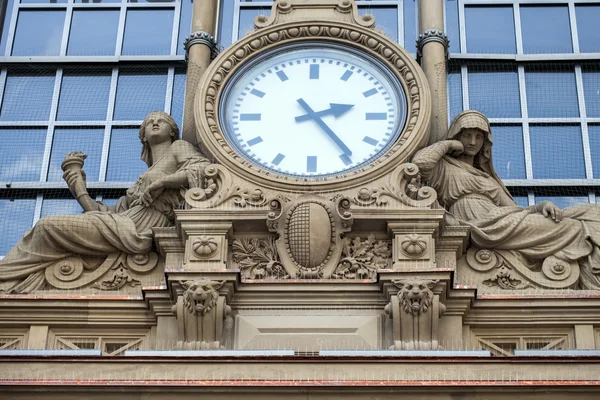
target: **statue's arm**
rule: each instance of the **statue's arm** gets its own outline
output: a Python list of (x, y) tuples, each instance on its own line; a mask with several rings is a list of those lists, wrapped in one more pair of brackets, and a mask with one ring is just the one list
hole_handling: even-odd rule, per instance
[(81, 171), (69, 170), (64, 172), (63, 177), (67, 184), (71, 192), (84, 211), (104, 211), (102, 205), (90, 197), (87, 191), (85, 176)]
[(412, 162), (418, 166), (423, 176), (427, 178), (431, 176), (432, 172), (438, 163), (443, 157), (445, 155), (449, 153), (461, 153), (464, 149), (460, 141), (452, 140), (445, 140), (433, 144), (417, 152), (413, 158)]
[(177, 166), (176, 171), (171, 174), (163, 176), (150, 184), (144, 191), (138, 200), (135, 200), (131, 205), (143, 204), (145, 206), (149, 206), (153, 200), (157, 198), (164, 189), (182, 189), (199, 186), (204, 176), (204, 170), (210, 162), (204, 157), (189, 143), (182, 140), (177, 140), (171, 146), (170, 151), (175, 159)]
[(210, 162), (191, 144), (183, 140), (177, 140), (171, 146), (171, 150), (177, 162), (177, 171), (174, 173), (163, 178), (163, 183), (165, 188), (187, 188), (199, 185), (200, 181), (204, 176), (204, 170)]

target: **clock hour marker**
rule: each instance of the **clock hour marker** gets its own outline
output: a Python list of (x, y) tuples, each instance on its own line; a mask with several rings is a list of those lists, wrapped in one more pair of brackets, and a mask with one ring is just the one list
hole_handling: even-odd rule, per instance
[(348, 79), (352, 76), (353, 72), (349, 70), (348, 70), (346, 71), (345, 71), (343, 75), (342, 75), (340, 79), (344, 81), (348, 81)]
[(285, 155), (278, 153), (276, 157), (273, 159), (271, 163), (275, 165), (279, 165), (281, 162), (285, 157)]
[(366, 113), (366, 117), (365, 115), (366, 120), (387, 120), (387, 113)]
[(352, 164), (352, 160), (346, 154), (342, 154), (339, 156), (342, 161), (346, 166)]
[(374, 146), (378, 144), (378, 142), (377, 140), (372, 138), (368, 136), (366, 136), (363, 138), (363, 142)]
[(245, 114), (240, 114), (240, 121), (260, 121), (261, 119), (261, 114), (259, 113), (243, 113)]
[(319, 64), (311, 64), (310, 67), (310, 79), (319, 79)]
[(315, 156), (307, 156), (307, 172), (316, 172), (317, 170), (317, 157)]
[(289, 79), (287, 75), (286, 75), (284, 71), (279, 71), (276, 73), (279, 78), (282, 82), (287, 81)]
[(373, 88), (367, 91), (363, 92), (363, 96), (365, 97), (369, 97), (377, 93), (379, 93), (378, 92), (376, 88)]
[(249, 146), (253, 146), (257, 144), (262, 142), (264, 140), (259, 136), (257, 137), (256, 137), (247, 141), (247, 143)]
[(261, 91), (256, 89), (253, 89), (249, 92), (252, 94), (260, 98), (264, 97), (265, 93)]

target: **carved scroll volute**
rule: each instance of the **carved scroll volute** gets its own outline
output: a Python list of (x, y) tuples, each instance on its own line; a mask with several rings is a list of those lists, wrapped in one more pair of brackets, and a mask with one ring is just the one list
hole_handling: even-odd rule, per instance
[(392, 348), (399, 350), (440, 350), (438, 326), (439, 319), (445, 310), (445, 306), (439, 300), (439, 296), (432, 292), (438, 281), (432, 280), (406, 279), (408, 280), (396, 280), (392, 282), (399, 290), (397, 294), (391, 296), (391, 301), (386, 307), (385, 311), (393, 321), (393, 333), (394, 343)]
[(231, 307), (226, 304), (225, 297), (219, 295), (218, 289), (222, 287), (224, 283), (205, 279), (200, 279), (193, 281), (178, 282), (183, 291), (178, 297), (173, 309), (176, 314), (178, 329), (178, 342), (176, 347), (180, 349), (219, 349), (224, 348), (224, 342), (227, 335), (227, 331), (232, 329)]
[(342, 250), (341, 235), (346, 232), (350, 231), (353, 221), (348, 198), (341, 196), (335, 198), (331, 201), (315, 195), (302, 195), (292, 202), (287, 203), (280, 199), (273, 199), (270, 203), (271, 210), (267, 218), (267, 226), (270, 231), (278, 234), (277, 249), (283, 266), (291, 278), (302, 279), (311, 279), (328, 278), (336, 268)]
[(404, 205), (412, 207), (431, 207), (435, 202), (437, 198), (437, 193), (433, 188), (423, 185), (419, 169), (415, 164), (409, 163), (400, 164), (390, 175), (389, 183), (373, 188), (364, 187), (359, 189), (356, 195), (352, 199), (352, 203), (362, 206), (371, 206), (369, 205), (381, 206), (386, 205), (390, 199), (395, 200)]

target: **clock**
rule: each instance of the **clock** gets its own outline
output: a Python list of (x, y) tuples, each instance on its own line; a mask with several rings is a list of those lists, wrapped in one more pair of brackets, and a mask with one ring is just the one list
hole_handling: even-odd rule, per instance
[(360, 52), (350, 47), (334, 43), (305, 42), (282, 46), (274, 50), (264, 52), (235, 72), (225, 86), (219, 105), (219, 122), (228, 143), (240, 155), (256, 167), (275, 174), (294, 177), (323, 178), (340, 175), (360, 168), (374, 161), (387, 151), (399, 138), (407, 119), (407, 100), (403, 87), (396, 76), (381, 61), (365, 52)]

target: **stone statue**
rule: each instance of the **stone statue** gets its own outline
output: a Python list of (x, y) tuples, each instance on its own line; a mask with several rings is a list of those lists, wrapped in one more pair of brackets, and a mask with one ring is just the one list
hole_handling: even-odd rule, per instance
[(423, 176), (438, 193), (438, 201), (449, 212), (449, 221), (455, 219), (457, 223), (468, 225), (471, 229), (471, 240), (474, 245), (483, 249), (503, 250), (515, 252), (534, 269), (548, 258), (553, 258), (556, 262), (577, 263), (580, 269), (579, 288), (584, 289), (600, 289), (600, 207), (592, 204), (575, 206), (561, 210), (548, 200), (527, 208), (518, 207), (494, 170), (492, 162), (492, 138), (490, 125), (485, 116), (476, 111), (465, 111), (457, 116), (451, 124), (445, 139), (421, 150), (415, 154), (413, 161), (420, 169)]
[[(171, 226), (174, 221), (174, 211), (183, 201), (182, 190), (191, 187), (199, 187), (204, 176), (204, 168), (210, 163), (190, 143), (179, 139), (179, 129), (171, 117), (164, 112), (156, 111), (147, 116), (140, 127), (139, 136), (142, 143), (141, 159), (148, 165), (148, 170), (141, 174), (135, 183), (115, 205), (110, 207), (95, 201), (87, 194), (85, 174), (81, 169), (85, 156), (81, 153), (69, 153), (63, 163), (63, 177), (74, 196), (84, 210), (83, 214), (44, 217), (12, 248), (0, 263), (0, 281), (5, 281), (2, 287), (10, 293), (26, 293), (46, 287), (46, 269), (61, 260), (75, 256), (86, 271), (94, 270), (102, 259), (113, 253), (120, 252), (130, 255), (141, 255), (152, 251), (152, 228)], [(62, 266), (67, 271), (71, 266)]]

